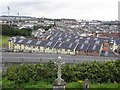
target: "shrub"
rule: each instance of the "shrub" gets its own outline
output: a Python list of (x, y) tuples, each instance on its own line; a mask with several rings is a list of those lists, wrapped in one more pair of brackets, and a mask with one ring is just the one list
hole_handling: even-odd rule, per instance
[(7, 80), (7, 78), (3, 78), (2, 81), (2, 88), (14, 88), (15, 86), (14, 87), (15, 83), (14, 81)]
[[(120, 60), (115, 60), (117, 61), (100, 62), (96, 62), (96, 61), (87, 63), (89, 62), (78, 64), (66, 64), (66, 65), (62, 67), (62, 78), (67, 82), (77, 82), (79, 80), (83, 80), (83, 81), (87, 78), (91, 81), (89, 82), (101, 83), (120, 82)], [(50, 62), (46, 64), (22, 64), (13, 66), (9, 68), (8, 69), (5, 75), (6, 78), (8, 78), (8, 80), (12, 80), (16, 82), (14, 83), (20, 83), (29, 82), (30, 80), (39, 81), (44, 81), (52, 83), (57, 77), (57, 68), (54, 64), (53, 62)]]
[(78, 82), (70, 82), (72, 83), (68, 83), (66, 86), (66, 88), (74, 88), (72, 89), (77, 88), (83, 88), (83, 86)]

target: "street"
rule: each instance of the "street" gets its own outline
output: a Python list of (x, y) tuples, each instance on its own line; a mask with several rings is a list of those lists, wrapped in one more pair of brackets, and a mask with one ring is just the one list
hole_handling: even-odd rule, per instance
[(48, 62), (50, 60), (54, 61), (57, 60), (59, 55), (63, 58), (61, 59), (67, 63), (78, 63), (86, 61), (95, 61), (93, 60), (99, 61), (103, 61), (114, 60), (118, 60), (118, 57), (109, 57), (95, 56), (76, 56), (66, 55), (54, 54), (50, 54), (36, 53), (19, 53), (7, 52), (3, 52), (2, 55), (2, 62)]

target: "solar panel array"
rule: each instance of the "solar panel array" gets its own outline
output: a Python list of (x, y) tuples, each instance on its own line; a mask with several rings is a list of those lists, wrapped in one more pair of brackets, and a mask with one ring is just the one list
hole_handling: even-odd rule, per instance
[[(104, 38), (88, 37), (83, 37), (73, 34), (61, 32), (52, 32), (49, 38), (47, 39), (49, 40), (44, 40), (28, 39), (20, 39), (14, 43), (20, 44), (37, 46), (49, 47), (59, 49), (69, 49), (77, 51), (95, 51), (99, 52), (101, 48), (103, 43), (105, 42), (103, 41), (107, 41), (110, 42), (114, 40), (110, 38)], [(117, 42), (119, 42), (118, 40)]]

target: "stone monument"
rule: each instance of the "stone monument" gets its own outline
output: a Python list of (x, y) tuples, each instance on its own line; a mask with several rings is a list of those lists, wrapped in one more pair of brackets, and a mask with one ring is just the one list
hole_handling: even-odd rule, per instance
[(61, 67), (64, 63), (65, 65), (65, 62), (62, 62), (61, 57), (59, 56), (57, 61), (53, 63), (55, 63), (57, 65), (58, 69), (57, 74), (58, 78), (54, 80), (56, 81), (53, 82), (53, 90), (65, 90), (65, 88), (66, 82), (60, 77), (62, 76), (61, 73)]
[(89, 86), (90, 88), (89, 84), (89, 80), (87, 79), (85, 79), (84, 84), (84, 88), (85, 90), (89, 90)]

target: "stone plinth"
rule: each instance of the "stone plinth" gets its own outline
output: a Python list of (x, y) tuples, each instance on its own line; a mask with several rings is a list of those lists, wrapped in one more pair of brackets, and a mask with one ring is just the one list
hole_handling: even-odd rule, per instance
[(63, 79), (57, 78), (53, 83), (53, 90), (65, 90), (65, 87), (66, 83)]

